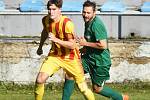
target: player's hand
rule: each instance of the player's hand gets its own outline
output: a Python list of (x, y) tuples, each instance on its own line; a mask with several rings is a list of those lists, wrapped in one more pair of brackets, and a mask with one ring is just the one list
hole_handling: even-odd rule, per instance
[(37, 55), (39, 55), (43, 54), (43, 52), (42, 48), (38, 48), (37, 51)]
[(83, 45), (87, 42), (86, 41), (84, 37), (80, 37), (79, 42), (80, 46), (85, 46)]
[(55, 37), (53, 33), (49, 33), (48, 37), (50, 41), (51, 41), (55, 42), (57, 38)]
[(80, 41), (80, 37), (76, 36), (75, 37), (76, 43), (79, 43)]
[(80, 37), (76, 36), (75, 35), (75, 39), (77, 47), (80, 48), (80, 43), (79, 45), (80, 39)]

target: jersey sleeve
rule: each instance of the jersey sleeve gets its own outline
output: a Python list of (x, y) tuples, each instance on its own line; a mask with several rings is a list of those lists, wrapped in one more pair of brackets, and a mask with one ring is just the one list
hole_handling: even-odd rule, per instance
[(65, 33), (72, 34), (74, 34), (74, 25), (72, 21), (68, 21), (65, 26)]
[(107, 39), (107, 32), (104, 25), (101, 23), (103, 22), (99, 23), (95, 22), (94, 24), (93, 22), (92, 30), (95, 34), (96, 41), (103, 40), (103, 39)]

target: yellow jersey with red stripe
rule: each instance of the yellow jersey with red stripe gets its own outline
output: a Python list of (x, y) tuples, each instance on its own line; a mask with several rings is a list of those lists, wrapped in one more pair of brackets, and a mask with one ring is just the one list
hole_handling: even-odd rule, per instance
[[(64, 41), (68, 41), (70, 39), (74, 39), (74, 25), (73, 23), (69, 18), (65, 16), (61, 16), (60, 20), (57, 22), (52, 22), (49, 26), (49, 32), (53, 33), (55, 37), (60, 39)], [(53, 43), (52, 41), (52, 47), (49, 53), (49, 56), (57, 56), (62, 58), (63, 59), (69, 59), (73, 60), (75, 58), (79, 58), (79, 50), (77, 48), (73, 49), (66, 48), (56, 43)]]

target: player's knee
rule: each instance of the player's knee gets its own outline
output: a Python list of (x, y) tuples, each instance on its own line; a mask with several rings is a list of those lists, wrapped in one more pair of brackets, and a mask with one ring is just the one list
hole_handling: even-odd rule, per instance
[(41, 79), (43, 78), (38, 77), (36, 80), (36, 83), (39, 84), (43, 84), (44, 82), (45, 81)]
[(74, 78), (66, 74), (65, 75), (65, 79), (70, 80), (74, 80)]
[(93, 92), (97, 93), (101, 93), (99, 92), (104, 88), (97, 85), (93, 85)]
[(41, 84), (45, 83), (45, 82), (48, 77), (48, 75), (44, 73), (39, 73), (38, 77), (37, 75), (36, 83)]

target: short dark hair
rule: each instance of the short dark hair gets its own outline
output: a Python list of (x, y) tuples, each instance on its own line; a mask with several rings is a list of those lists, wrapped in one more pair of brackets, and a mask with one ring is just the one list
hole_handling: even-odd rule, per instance
[(58, 8), (62, 8), (63, 0), (48, 0), (47, 7), (48, 10), (49, 8), (49, 6), (53, 4), (55, 4)]
[(96, 3), (88, 0), (84, 2), (83, 7), (83, 8), (86, 7), (92, 7), (94, 12), (95, 10), (96, 12)]

